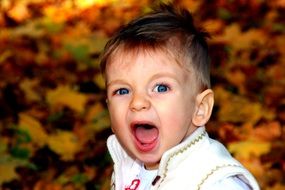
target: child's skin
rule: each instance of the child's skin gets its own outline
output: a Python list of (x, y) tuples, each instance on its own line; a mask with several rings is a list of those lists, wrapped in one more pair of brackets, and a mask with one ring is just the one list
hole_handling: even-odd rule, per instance
[[(165, 50), (159, 48), (155, 49), (139, 47), (135, 50), (125, 49), (121, 47), (113, 54), (111, 59), (106, 66), (105, 73), (107, 89), (107, 99), (113, 131), (116, 135), (120, 143), (130, 156), (143, 162), (147, 169), (157, 169), (162, 156), (166, 151), (177, 145), (192, 133), (197, 127), (205, 125), (209, 119), (212, 111), (214, 100), (212, 90), (208, 89), (202, 91), (195, 77), (195, 71), (190, 64), (178, 63), (174, 55)], [(149, 124), (151, 129), (146, 129), (142, 127), (138, 127), (138, 124)]]

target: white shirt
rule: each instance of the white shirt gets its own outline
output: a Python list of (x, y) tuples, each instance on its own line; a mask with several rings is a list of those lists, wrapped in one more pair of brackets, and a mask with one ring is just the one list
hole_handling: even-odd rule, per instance
[[(114, 163), (114, 172), (112, 178), (112, 189), (119, 190), (158, 190), (212, 190), (224, 189), (231, 190), (259, 190), (258, 184), (252, 175), (236, 160), (230, 156), (225, 147), (216, 141), (208, 137), (204, 127), (200, 127), (195, 131), (183, 142), (163, 154), (156, 176), (153, 170), (150, 175), (147, 171), (146, 174), (142, 173), (144, 167), (142, 163), (128, 156), (128, 155), (120, 145), (115, 136), (110, 137), (107, 144)], [(156, 182), (152, 184), (154, 177)]]
[[(218, 181), (210, 187), (207, 187), (207, 189), (212, 190), (219, 190), (223, 189), (232, 190), (251, 190), (247, 184), (241, 179), (241, 176), (232, 176)], [(138, 177), (138, 180), (140, 180), (140, 184), (138, 186), (138, 190), (148, 190), (157, 174), (157, 171), (159, 170), (147, 170), (143, 167)], [(130, 184), (132, 183), (131, 181)]]

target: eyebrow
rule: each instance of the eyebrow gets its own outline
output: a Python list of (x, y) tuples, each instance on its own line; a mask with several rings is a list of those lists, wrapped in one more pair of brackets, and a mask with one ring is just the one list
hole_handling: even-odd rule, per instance
[(166, 77), (171, 78), (178, 82), (180, 81), (178, 80), (177, 79), (176, 74), (168, 73), (169, 72), (166, 72), (162, 73), (158, 73), (153, 75), (150, 80), (154, 80), (158, 78), (161, 78)]
[[(164, 73), (159, 73), (155, 74), (151, 77), (149, 81), (150, 81), (160, 78), (166, 77), (170, 78), (174, 80), (180, 84), (182, 83), (177, 79), (176, 75), (177, 76), (178, 75), (166, 72), (162, 72)], [(115, 79), (115, 80), (108, 82), (106, 85), (107, 88), (112, 85), (119, 84), (123, 84), (128, 85), (128, 83), (123, 80), (125, 79)]]
[(124, 80), (120, 79), (115, 79), (117, 80), (114, 80), (110, 82), (109, 81), (106, 85), (107, 88), (112, 85), (115, 84), (120, 83), (118, 84), (122, 84), (122, 83), (127, 85), (127, 84)]

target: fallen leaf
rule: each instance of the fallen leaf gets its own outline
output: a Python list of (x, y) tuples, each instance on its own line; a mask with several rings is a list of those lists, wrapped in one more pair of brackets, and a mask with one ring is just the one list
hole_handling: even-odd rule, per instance
[(34, 79), (36, 80), (24, 79), (26, 80), (22, 80), (20, 84), (20, 88), (24, 91), (25, 95), (25, 98), (30, 101), (40, 101), (41, 99), (41, 98), (37, 92), (36, 92), (34, 88), (38, 85), (38, 80)]
[(212, 19), (208, 20), (204, 22), (203, 21), (203, 25), (206, 30), (207, 31), (212, 34), (220, 31), (224, 26), (224, 22), (220, 21), (222, 20), (216, 19)]
[(92, 131), (100, 131), (109, 127), (110, 127), (110, 123), (108, 111), (103, 106), (101, 103), (98, 103), (96, 104), (90, 108), (86, 116), (86, 119), (88, 123), (87, 127)]
[(43, 180), (39, 180), (41, 181), (38, 181), (35, 185), (33, 189), (36, 190), (61, 190), (63, 189), (61, 185), (60, 184), (50, 183), (52, 182), (47, 182)]
[(18, 3), (8, 11), (8, 15), (15, 20), (19, 22), (22, 22), (30, 17), (30, 13), (27, 7), (27, 3), (24, 1), (20, 1), (22, 2)]
[(240, 70), (233, 70), (235, 71), (230, 71), (226, 73), (225, 74), (226, 79), (232, 84), (237, 87), (238, 87), (238, 88), (240, 92), (244, 92), (245, 90), (245, 85), (244, 85), (247, 79), (246, 79), (247, 77), (245, 73)]
[(262, 162), (261, 162), (259, 157), (252, 156), (251, 158), (237, 158), (238, 161), (241, 162), (244, 167), (249, 170), (252, 174), (257, 180), (258, 181), (262, 181), (263, 177), (264, 177), (267, 170), (267, 169)]
[(18, 177), (18, 176), (15, 170), (18, 165), (12, 162), (7, 162), (9, 163), (0, 163), (0, 185), (4, 183), (4, 182), (8, 182), (14, 179), (17, 179)]
[(71, 109), (78, 112), (83, 112), (85, 108), (85, 105), (87, 101), (87, 96), (74, 90), (67, 86), (58, 86), (55, 90), (51, 90), (47, 92), (47, 94), (46, 98), (48, 102), (52, 107), (56, 107), (60, 105), (62, 106), (66, 106)]
[(94, 78), (95, 83), (102, 89), (105, 89), (106, 88), (105, 83), (105, 81), (102, 75), (95, 75)]
[(97, 103), (95, 104), (89, 108), (89, 110), (87, 112), (86, 117), (86, 121), (89, 123), (93, 121), (93, 119), (105, 109), (101, 103)]
[(272, 121), (272, 122), (262, 124), (252, 129), (251, 132), (248, 136), (249, 138), (253, 140), (257, 140), (267, 142), (265, 141), (270, 142), (276, 139), (281, 137), (282, 133), (282, 129), (280, 123), (276, 121)]
[(266, 43), (266, 39), (267, 39), (266, 35), (262, 32), (262, 30), (255, 29), (251, 29), (245, 32), (242, 32), (239, 25), (237, 24), (233, 24), (226, 27), (224, 33), (219, 36), (216, 36), (214, 40), (216, 42), (221, 42), (229, 44), (234, 50), (238, 50), (247, 49), (253, 46), (254, 45), (261, 45)]
[(40, 146), (44, 146), (47, 142), (47, 138), (48, 136), (41, 123), (36, 119), (27, 114), (23, 113), (20, 113), (19, 116), (19, 122), (18, 124), (20, 129), (27, 131), (32, 139), (32, 142)]
[[(284, 190), (285, 189), (285, 185), (284, 184), (280, 184), (278, 183), (276, 184), (272, 187), (267, 187), (266, 190)], [(284, 6), (285, 8), (285, 4), (284, 2)]]
[(53, 134), (48, 137), (48, 145), (50, 148), (52, 150), (61, 156), (62, 160), (73, 160), (76, 153), (78, 153), (81, 149), (82, 148), (77, 138), (74, 134), (74, 133), (66, 131), (58, 131), (57, 133)]
[(254, 156), (258, 157), (269, 152), (271, 148), (271, 143), (269, 142), (263, 142), (253, 141), (247, 140), (249, 141), (242, 141), (229, 143), (228, 146), (229, 151), (234, 154), (235, 157), (248, 159), (252, 156)]

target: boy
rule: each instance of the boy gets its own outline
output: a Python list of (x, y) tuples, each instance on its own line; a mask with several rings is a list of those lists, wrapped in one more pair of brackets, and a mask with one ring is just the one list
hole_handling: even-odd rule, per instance
[(107, 102), (110, 115), (112, 129), (115, 135), (109, 136), (107, 144), (114, 163), (114, 170), (112, 178), (112, 189), (121, 190), (152, 190), (156, 189), (169, 190), (219, 190), (224, 189), (231, 190), (241, 190), (260, 189), (253, 177), (241, 164), (231, 157), (223, 145), (209, 138), (204, 127), (210, 117), (214, 103), (213, 92), (210, 88), (209, 60), (206, 39), (209, 35), (194, 26), (191, 14), (185, 10), (176, 9), (170, 5), (161, 5), (159, 8), (131, 22), (119, 31), (107, 44), (102, 57), (101, 68), (105, 76), (107, 91)]

